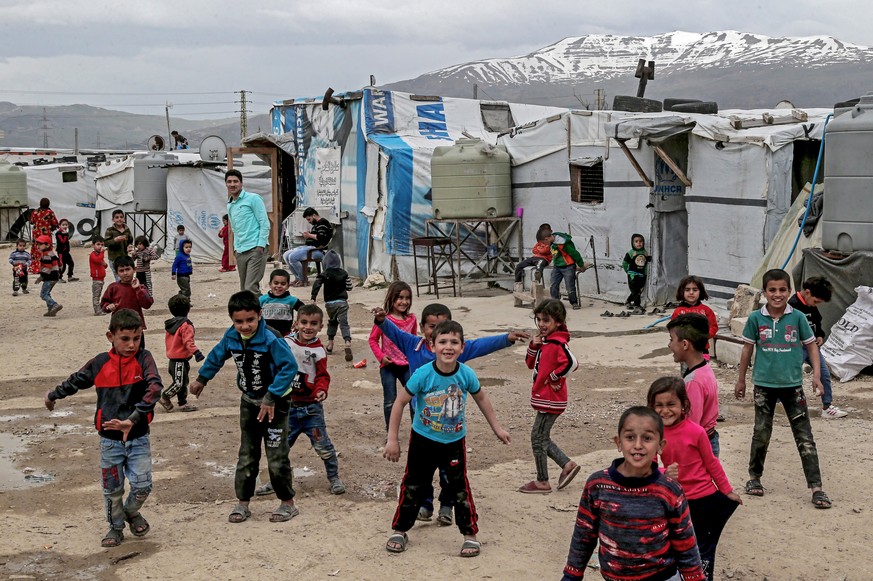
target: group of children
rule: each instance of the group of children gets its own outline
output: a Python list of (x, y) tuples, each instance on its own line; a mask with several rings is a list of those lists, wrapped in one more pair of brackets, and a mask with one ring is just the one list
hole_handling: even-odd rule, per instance
[[(281, 268), (270, 273), (270, 291), (259, 298), (247, 290), (234, 294), (227, 303), (232, 325), (206, 357), (196, 379), (188, 385), (190, 359), (203, 360), (189, 319), (190, 299), (181, 293), (171, 299), (165, 339), (172, 383), (165, 391), (151, 354), (144, 349), (142, 310), (154, 302), (130, 257), (122, 255), (113, 263), (118, 282), (109, 285), (100, 302), (100, 310), (112, 313), (107, 337), (113, 346), (45, 396), (46, 407), (82, 388), (96, 386), (104, 495), (110, 527), (102, 546), (119, 545), (126, 525), (139, 537), (151, 528), (139, 511), (151, 489), (148, 429), (157, 402), (172, 410), (172, 396), (184, 410), (189, 395), (199, 396), (229, 358), (234, 360), (240, 393), (240, 447), (235, 479), (236, 504), (227, 519), (235, 524), (249, 519), (252, 496), (275, 493), (280, 503), (269, 519), (279, 523), (297, 516), (289, 455), (296, 438), (305, 433), (324, 462), (332, 494), (344, 494), (336, 451), (327, 434), (323, 407), (332, 381), (326, 365), (338, 330), (343, 334), (346, 361), (352, 361), (348, 320), (348, 275), (328, 251), (308, 305), (288, 292), (290, 275)], [(670, 349), (683, 377), (661, 377), (649, 387), (646, 406), (632, 407), (622, 414), (614, 441), (620, 456), (609, 468), (591, 474), (583, 489), (564, 577), (579, 580), (599, 540), (602, 572), (608, 578), (622, 578), (632, 572), (640, 579), (712, 579), (717, 541), (730, 516), (741, 503), (719, 462), (717, 381), (708, 362), (708, 342), (718, 329), (714, 313), (701, 302), (708, 297), (701, 279), (685, 278), (676, 294), (682, 301), (668, 325)], [(511, 443), (476, 375), (465, 363), (531, 337), (522, 331), (465, 341), (464, 330), (443, 304), (426, 305), (418, 322), (413, 312), (410, 285), (397, 281), (388, 288), (383, 308), (375, 309), (370, 345), (380, 365), (387, 438), (383, 456), (394, 463), (400, 458), (400, 426), (405, 406), (410, 403), (412, 426), (405, 469), (386, 550), (404, 552), (415, 520), (431, 520), (434, 513), (433, 473), (439, 472), (439, 525), (457, 524), (464, 538), (459, 555), (470, 558), (479, 554), (478, 517), (466, 469), (466, 397), (472, 396), (495, 435), (506, 444)], [(753, 373), (755, 417), (746, 494), (763, 495), (761, 480), (777, 400), (786, 408), (815, 508), (830, 508), (832, 502), (824, 492), (802, 384), (802, 361), (812, 365), (814, 393), (828, 392), (823, 418), (846, 415), (831, 403), (819, 351), (821, 322), (815, 305), (830, 298), (830, 285), (824, 279), (811, 279), (793, 296), (786, 272), (774, 269), (763, 276), (766, 306), (749, 316), (735, 397), (745, 397), (745, 376), (753, 350), (757, 358)], [(551, 430), (568, 404), (567, 376), (579, 366), (568, 345), (567, 311), (557, 296), (535, 306), (536, 332), (528, 346), (524, 363), (532, 370), (531, 406), (536, 411), (530, 438), (537, 478), (519, 487), (522, 493), (551, 493), (548, 459), (560, 466), (557, 489), (565, 488), (582, 469), (552, 439)], [(565, 263), (584, 265), (567, 238), (550, 231), (546, 237)], [(631, 270), (644, 277), (648, 259), (641, 236), (627, 258)], [(327, 346), (319, 340), (326, 313), (313, 303), (323, 287), (329, 327)], [(262, 445), (266, 453), (270, 484), (256, 486)], [(130, 496), (122, 503), (125, 475), (132, 480)], [(110, 364), (123, 371), (110, 377), (100, 370)], [(640, 299), (632, 286), (631, 304)], [(23, 247), (14, 253), (20, 265)]]

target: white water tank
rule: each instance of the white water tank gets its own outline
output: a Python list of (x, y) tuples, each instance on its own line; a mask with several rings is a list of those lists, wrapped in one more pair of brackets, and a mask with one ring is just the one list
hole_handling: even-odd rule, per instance
[(18, 207), (27, 206), (27, 177), (25, 172), (18, 166), (12, 164), (4, 160), (0, 160), (0, 207)]
[(461, 138), (453, 146), (441, 146), (434, 149), (431, 163), (432, 179), (432, 202), (433, 214), (436, 219), (467, 218), (486, 218), (512, 216), (512, 202), (510, 157), (504, 146), (495, 146), (478, 139)]
[(167, 212), (167, 190), (166, 183), (168, 170), (167, 163), (178, 159), (174, 155), (160, 151), (150, 153), (134, 160), (134, 189), (133, 194), (136, 211)]
[(822, 221), (822, 245), (824, 249), (848, 254), (855, 251), (873, 251), (873, 166), (870, 162), (870, 156), (873, 149), (873, 92), (861, 98), (858, 104), (829, 122), (826, 129), (824, 175), (825, 194)]

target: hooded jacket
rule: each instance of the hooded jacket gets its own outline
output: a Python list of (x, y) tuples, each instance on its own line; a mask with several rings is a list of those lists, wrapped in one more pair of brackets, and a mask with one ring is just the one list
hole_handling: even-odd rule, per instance
[(175, 276), (190, 276), (193, 272), (193, 266), (190, 254), (186, 254), (182, 250), (183, 245), (191, 241), (186, 239), (181, 241), (180, 241), (172, 267), (171, 274)]
[(165, 339), (166, 355), (168, 359), (180, 359), (187, 360), (194, 356), (197, 361), (201, 361), (205, 358), (194, 342), (195, 330), (193, 325), (187, 317), (181, 316), (165, 320)]
[(132, 356), (124, 357), (117, 353), (114, 348), (108, 352), (98, 355), (48, 394), (48, 400), (55, 401), (74, 394), (83, 389), (95, 387), (97, 395), (97, 408), (94, 420), (95, 427), (101, 436), (111, 440), (122, 441), (123, 433), (118, 430), (103, 430), (103, 423), (112, 419), (131, 420), (134, 424), (128, 435), (128, 441), (143, 436), (149, 432), (149, 425), (154, 415), (154, 408), (163, 388), (155, 362), (150, 352), (142, 349)]
[(584, 268), (584, 260), (575, 247), (572, 238), (569, 234), (558, 232), (553, 232), (554, 240), (550, 247), (550, 249), (553, 259), (553, 266), (559, 268), (577, 265)]
[(227, 359), (233, 358), (237, 368), (237, 386), (247, 400), (257, 404), (262, 400), (266, 403), (282, 398), (287, 398), (291, 392), (291, 385), (297, 374), (298, 366), (293, 354), (284, 340), (268, 330), (265, 322), (262, 318), (254, 335), (248, 340), (243, 340), (240, 334), (234, 327), (230, 327), (215, 347), (211, 350), (199, 371), (197, 380), (204, 385), (214, 377)]
[[(578, 368), (578, 363), (568, 346), (569, 338), (569, 331), (565, 325), (560, 325), (557, 330), (544, 338), (541, 344), (530, 343), (526, 355), (525, 362), (529, 369), (533, 370), (533, 382), (531, 394), (531, 406), (538, 411), (553, 414), (559, 414), (566, 410), (568, 398), (566, 376)], [(560, 389), (553, 389), (553, 385), (558, 385)]]
[(335, 301), (348, 300), (348, 291), (352, 290), (352, 284), (347, 272), (342, 269), (342, 264), (339, 257), (336, 252), (331, 250), (326, 252), (322, 261), (325, 271), (318, 275), (312, 288), (311, 299), (316, 300), (318, 293), (322, 286), (324, 287), (324, 303)]
[[(641, 234), (633, 233), (631, 240), (631, 248), (624, 257), (622, 266), (628, 277), (633, 278), (640, 276), (647, 277), (648, 263), (652, 260), (645, 248), (645, 239)], [(643, 247), (638, 250), (633, 248), (633, 240), (637, 238), (643, 239)]]

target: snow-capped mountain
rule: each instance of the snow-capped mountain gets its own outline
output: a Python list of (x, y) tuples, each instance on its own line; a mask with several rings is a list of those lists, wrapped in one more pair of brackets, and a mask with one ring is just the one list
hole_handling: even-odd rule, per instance
[(828, 36), (774, 38), (756, 34), (733, 31), (698, 33), (677, 31), (650, 37), (607, 35), (602, 34), (568, 38), (529, 54), (510, 58), (494, 58), (450, 66), (407, 81), (392, 84), (390, 88), (470, 97), (472, 84), (477, 84), (489, 97), (518, 99), (558, 105), (561, 96), (567, 97), (568, 105), (577, 105), (596, 88), (604, 88), (610, 94), (635, 94), (637, 81), (633, 76), (638, 59), (655, 60), (655, 79), (649, 83), (646, 97), (680, 96), (675, 91), (693, 92), (683, 96), (700, 97), (717, 100), (723, 107), (768, 106), (784, 99), (791, 99), (799, 106), (830, 106), (836, 101), (850, 98), (873, 89), (873, 49), (840, 41)]

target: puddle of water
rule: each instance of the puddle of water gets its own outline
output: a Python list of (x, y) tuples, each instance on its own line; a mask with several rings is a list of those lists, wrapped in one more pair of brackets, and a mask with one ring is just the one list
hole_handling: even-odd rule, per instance
[(14, 490), (45, 483), (54, 480), (53, 476), (45, 474), (39, 474), (32, 468), (26, 468), (22, 470), (16, 470), (13, 459), (15, 455), (25, 450), (25, 440), (6, 433), (0, 433), (0, 491)]

